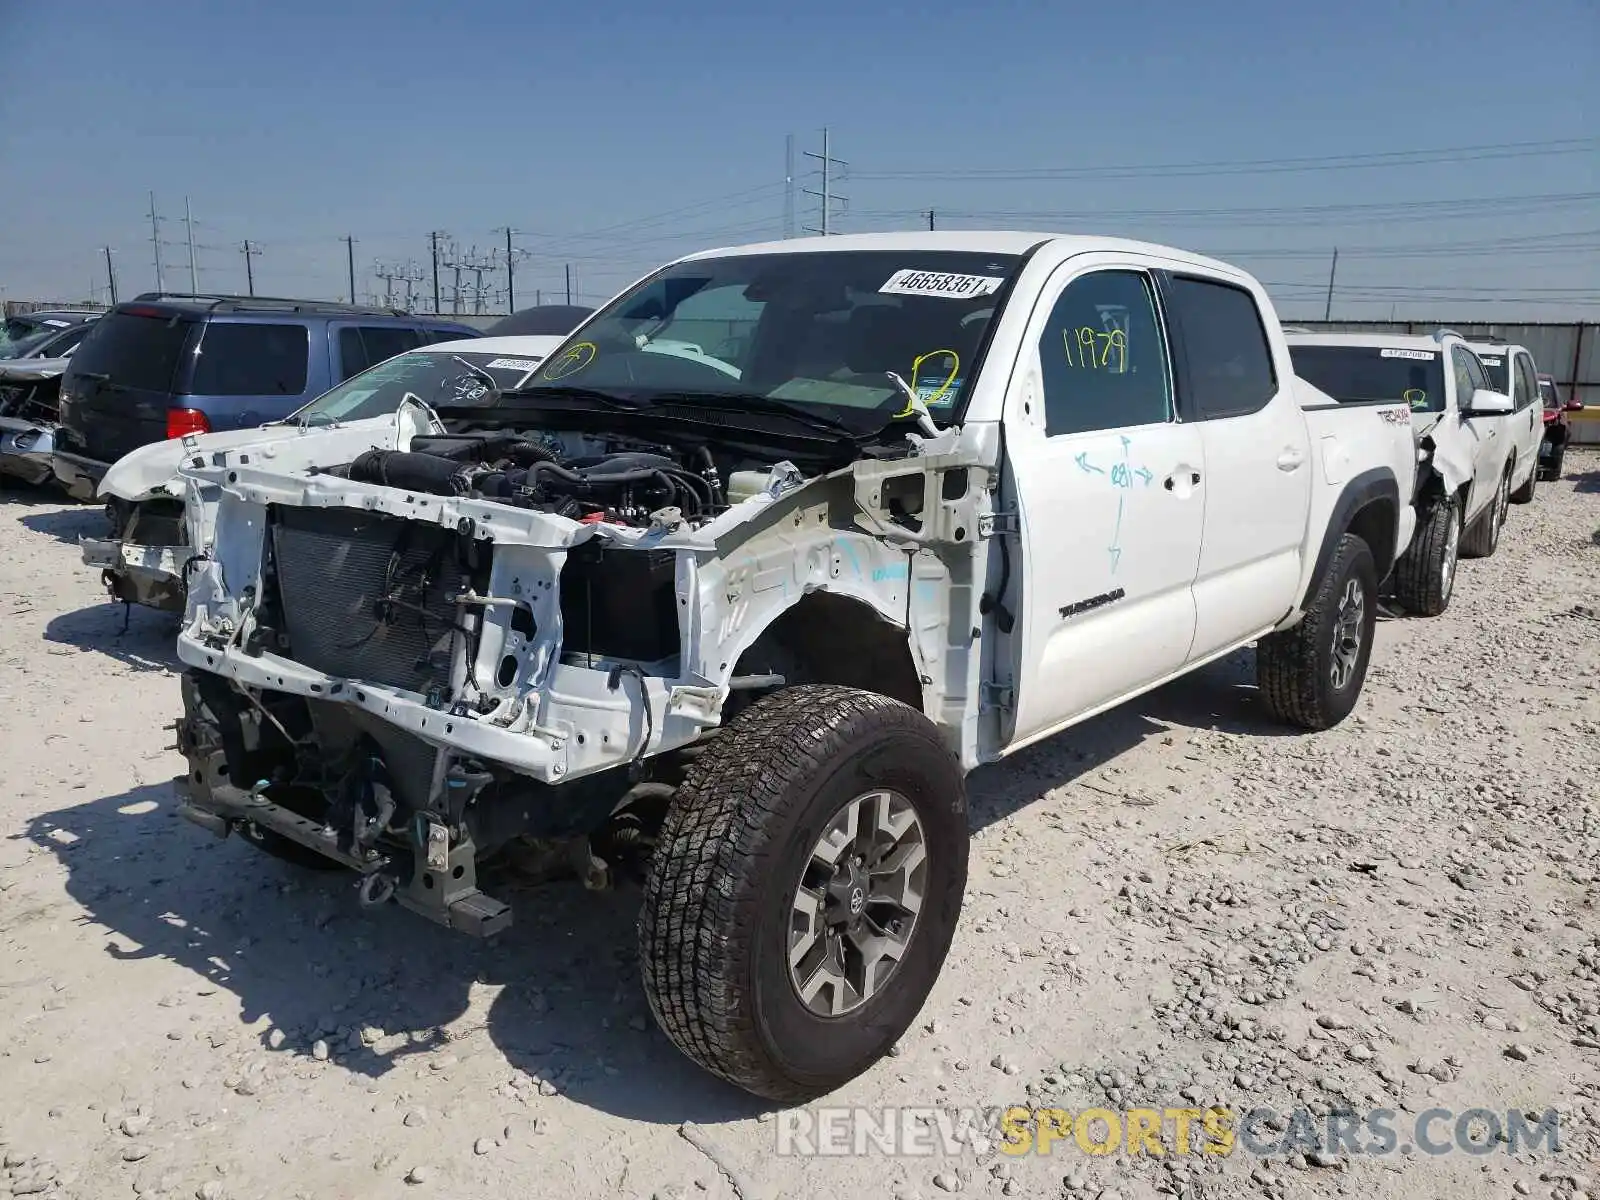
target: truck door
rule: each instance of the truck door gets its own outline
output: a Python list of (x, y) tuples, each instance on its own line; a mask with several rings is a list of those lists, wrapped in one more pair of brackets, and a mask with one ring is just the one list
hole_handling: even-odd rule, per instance
[(1006, 405), (1007, 503), (1019, 512), (1022, 543), (1020, 637), (1013, 645), (1016, 712), (1011, 748), (1044, 736), (1073, 718), (1108, 705), (1180, 669), (1187, 656), (1195, 622), (1191, 588), (1200, 549), (1203, 507), (1201, 446), (1197, 429), (1177, 421), (1168, 345), (1150, 273), (1101, 256), (1078, 256), (1063, 264), (1032, 315)]
[(1452, 414), (1458, 425), (1466, 450), (1473, 459), (1473, 478), (1465, 511), (1464, 524), (1473, 521), (1495, 497), (1509, 449), (1507, 442), (1510, 417), (1497, 414), (1468, 417), (1475, 394), (1481, 390), (1494, 390), (1480, 359), (1464, 346), (1452, 346), (1452, 362), (1456, 383), (1456, 412)]
[(1514, 354), (1512, 377), (1515, 410), (1513, 422), (1517, 432), (1517, 459), (1516, 482), (1520, 483), (1528, 478), (1537, 468), (1538, 451), (1543, 434), (1543, 415), (1537, 382), (1536, 369), (1531, 356), (1524, 351)]
[(1305, 420), (1292, 386), (1287, 352), (1277, 361), (1261, 310), (1251, 290), (1219, 278), (1175, 273), (1161, 278), (1177, 350), (1180, 416), (1199, 430), (1207, 469), (1204, 532), (1195, 584), (1196, 632), (1189, 658), (1204, 659), (1272, 626), (1293, 608), (1302, 571), (1314, 465)]

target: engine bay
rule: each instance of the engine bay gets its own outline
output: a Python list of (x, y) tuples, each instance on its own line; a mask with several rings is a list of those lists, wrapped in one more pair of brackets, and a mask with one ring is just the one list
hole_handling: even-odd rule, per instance
[(414, 437), (406, 450), (371, 449), (345, 464), (321, 469), (321, 473), (413, 492), (498, 502), (589, 523), (601, 522), (641, 528), (658, 523), (700, 525), (764, 487), (772, 464), (714, 452), (705, 442), (680, 447), (628, 437), (541, 431), (472, 430)]

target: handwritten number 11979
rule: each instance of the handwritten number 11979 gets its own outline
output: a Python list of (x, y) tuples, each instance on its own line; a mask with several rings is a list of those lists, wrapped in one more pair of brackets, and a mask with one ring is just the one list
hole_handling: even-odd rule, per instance
[(1121, 329), (1115, 329), (1106, 334), (1085, 325), (1074, 330), (1062, 330), (1062, 337), (1067, 364), (1072, 367), (1090, 369), (1107, 369), (1119, 374), (1126, 372), (1126, 335)]

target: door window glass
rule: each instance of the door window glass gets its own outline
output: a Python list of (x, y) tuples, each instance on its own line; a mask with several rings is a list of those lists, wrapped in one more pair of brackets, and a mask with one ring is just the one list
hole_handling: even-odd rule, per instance
[(1268, 339), (1254, 298), (1247, 290), (1215, 281), (1178, 277), (1171, 284), (1173, 319), (1182, 333), (1183, 352), (1187, 368), (1187, 402), (1198, 420), (1249, 414), (1263, 408), (1277, 392), (1277, 381)]
[(1152, 287), (1146, 276), (1134, 271), (1100, 271), (1076, 279), (1063, 290), (1050, 316), (1039, 345), (1047, 436), (1110, 429), (1169, 421), (1172, 416), (1172, 394), (1165, 343), (1156, 312)]

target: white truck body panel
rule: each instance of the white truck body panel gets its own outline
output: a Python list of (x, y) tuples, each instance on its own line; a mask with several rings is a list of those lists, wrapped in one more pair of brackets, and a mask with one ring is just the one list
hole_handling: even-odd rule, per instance
[[(194, 573), (178, 654), (188, 665), (253, 685), (354, 704), (432, 744), (482, 756), (552, 784), (685, 744), (718, 721), (740, 653), (806, 594), (828, 591), (863, 603), (904, 634), (922, 687), (924, 711), (971, 769), (1299, 619), (1301, 605), (1347, 514), (1350, 488), (1370, 475), (1397, 494), (1384, 538), (1410, 538), (1414, 459), (1405, 405), (1341, 406), (1296, 379), (1271, 301), (1255, 279), (1223, 263), (1144, 243), (1026, 234), (878, 234), (779, 242), (726, 253), (803, 253), (889, 248), (963, 248), (992, 253), (1033, 251), (1017, 273), (960, 423), (931, 438), (914, 436), (911, 459), (866, 460), (808, 481), (780, 462), (766, 491), (696, 528), (645, 529), (589, 524), (489, 500), (423, 495), (305, 472), (291, 460), (337, 462), (346, 447), (290, 452), (287, 441), (245, 466), (228, 451), (182, 469), (192, 497), (220, 496), (214, 528), (201, 521), (192, 532), (207, 554)], [(491, 682), (501, 657), (515, 653), (528, 667), (495, 693), (508, 701), (492, 718), (448, 717), (421, 696), (324, 675), (272, 652), (247, 654), (238, 645), (252, 618), (243, 590), (259, 583), (267, 505), (355, 508), (455, 528), (465, 519), (494, 545), (490, 593), (532, 597), (538, 636), (525, 645), (502, 606), (486, 608), (474, 674)], [(1050, 438), (1041, 423), (1040, 331), (1063, 287), (1098, 270), (1177, 273), (1238, 288), (1254, 299), (1278, 386), (1268, 402), (1238, 417), (1132, 425)], [(648, 668), (621, 687), (608, 667), (562, 664), (557, 587), (568, 550), (595, 537), (675, 554), (682, 655), (673, 675)], [(916, 535), (888, 524), (880, 481), (910, 471), (926, 478), (924, 524)], [(970, 478), (964, 495), (941, 494), (942, 471), (958, 468)], [(979, 600), (988, 594), (1017, 618), (1009, 632)], [(847, 497), (854, 497), (854, 529), (830, 523)]]

